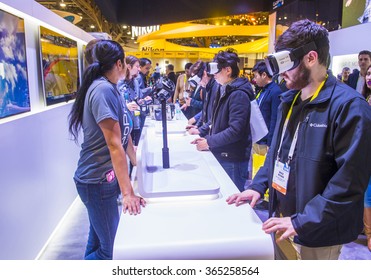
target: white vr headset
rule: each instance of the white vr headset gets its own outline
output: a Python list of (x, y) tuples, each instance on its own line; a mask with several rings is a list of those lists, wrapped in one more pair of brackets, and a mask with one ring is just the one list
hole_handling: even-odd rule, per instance
[(218, 69), (218, 63), (214, 62), (207, 62), (208, 63), (205, 63), (206, 70), (205, 68), (201, 71), (202, 73), (198, 74), (195, 75), (190, 78), (189, 77), (188, 83), (189, 83), (191, 87), (196, 88), (197, 86), (200, 82), (202, 78), (203, 73), (205, 69), (208, 75), (213, 75), (219, 72), (220, 72), (221, 69)]
[(206, 72), (207, 70), (207, 74), (212, 75), (219, 73), (222, 70), (218, 68), (218, 63), (216, 62), (209, 62), (208, 64), (207, 62), (207, 67)]
[(328, 41), (327, 37), (325, 37), (317, 41), (313, 41), (300, 47), (293, 49), (287, 49), (279, 51), (275, 53), (271, 54), (264, 58), (265, 63), (269, 72), (272, 76), (294, 69), (299, 65), (301, 60), (303, 56), (310, 52), (318, 49), (323, 46), (327, 44), (328, 46)]

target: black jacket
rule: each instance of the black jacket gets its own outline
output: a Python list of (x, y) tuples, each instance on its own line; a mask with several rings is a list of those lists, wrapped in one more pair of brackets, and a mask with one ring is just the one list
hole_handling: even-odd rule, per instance
[(221, 95), (219, 90), (214, 107), (211, 127), (209, 131), (209, 135), (205, 136), (211, 151), (217, 159), (227, 160), (235, 162), (244, 161), (250, 158), (251, 149), (250, 112), (251, 108), (250, 101), (253, 97), (253, 90), (247, 79), (243, 78), (238, 78), (231, 83), (232, 84), (226, 86), (225, 94)]
[(206, 86), (206, 92), (204, 102), (203, 104), (202, 115), (196, 125), (197, 126), (200, 133), (200, 136), (203, 137), (208, 133), (209, 126), (211, 123), (212, 116), (213, 112), (213, 108), (218, 91), (220, 86), (213, 77), (211, 79)]
[[(331, 74), (320, 92), (317, 98), (305, 105), (302, 111), (303, 121), (300, 125), (295, 155), (296, 161), (295, 169), (296, 201), (296, 213), (290, 217), (298, 236), (294, 238), (294, 242), (310, 247), (318, 247), (344, 244), (355, 240), (363, 227), (363, 201), (364, 193), (371, 175), (371, 150), (369, 142), (371, 138), (371, 108), (360, 94), (346, 85), (338, 81)], [(271, 146), (263, 167), (258, 172), (249, 188), (257, 191), (262, 195), (269, 186), (270, 203), (269, 207), (270, 217), (276, 209), (276, 191), (272, 187), (272, 179), (275, 160), (284, 121), (293, 99), (297, 91), (288, 91), (282, 95), (282, 102), (278, 110), (277, 122)]]
[(359, 76), (360, 71), (357, 69), (356, 69), (349, 75), (348, 79), (347, 84), (354, 89), (356, 89)]

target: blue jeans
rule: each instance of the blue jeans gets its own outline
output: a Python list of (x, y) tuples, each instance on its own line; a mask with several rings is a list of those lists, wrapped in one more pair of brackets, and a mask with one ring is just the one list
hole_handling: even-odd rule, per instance
[(364, 207), (369, 208), (371, 207), (371, 177), (367, 188), (365, 193), (364, 200)]
[(107, 181), (100, 184), (84, 184), (75, 181), (78, 193), (82, 201), (87, 208), (90, 224), (88, 239), (84, 258), (90, 260), (96, 260), (100, 259), (107, 260), (112, 259), (113, 249), (113, 245), (115, 236), (119, 221), (119, 212), (117, 200), (120, 191), (117, 179), (109, 183)]
[(249, 161), (235, 162), (226, 161), (218, 159), (219, 162), (223, 168), (240, 191), (241, 192), (243, 192), (246, 181), (248, 178), (248, 173)]

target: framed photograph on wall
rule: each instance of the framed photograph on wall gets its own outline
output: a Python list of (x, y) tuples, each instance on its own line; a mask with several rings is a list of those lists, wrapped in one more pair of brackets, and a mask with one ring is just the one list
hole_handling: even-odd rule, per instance
[(77, 90), (79, 86), (79, 74), (78, 51), (77, 42), (65, 36), (44, 27), (40, 26), (40, 47), (42, 63), (42, 68), (43, 86), (46, 103), (46, 105), (51, 105), (63, 102), (67, 102), (70, 100), (75, 98)]
[(27, 70), (26, 49), (25, 41), (24, 20), (0, 9), (0, 94), (0, 119), (14, 115), (30, 111), (30, 104), (28, 78)]
[(342, 20), (342, 24), (341, 24), (343, 28), (353, 26), (359, 24), (366, 23), (370, 23), (371, 21), (371, 1), (369, 0), (343, 0)]

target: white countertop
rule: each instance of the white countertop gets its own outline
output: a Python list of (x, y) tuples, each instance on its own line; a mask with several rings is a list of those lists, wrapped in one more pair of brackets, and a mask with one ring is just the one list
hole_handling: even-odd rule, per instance
[(233, 205), (228, 205), (225, 200), (230, 195), (239, 191), (214, 157), (211, 152), (200, 152), (190, 143), (196, 136), (188, 135), (185, 130), (186, 120), (168, 121), (168, 142), (170, 157), (170, 169), (162, 169), (162, 123), (147, 119), (137, 151), (137, 167), (133, 171), (137, 175), (133, 183), (136, 189), (147, 201), (147, 205), (140, 215), (132, 216), (125, 214), (121, 215), (114, 246), (113, 259), (273, 259), (273, 247), (271, 237), (263, 232), (261, 228), (261, 221), (248, 204), (237, 207)]

